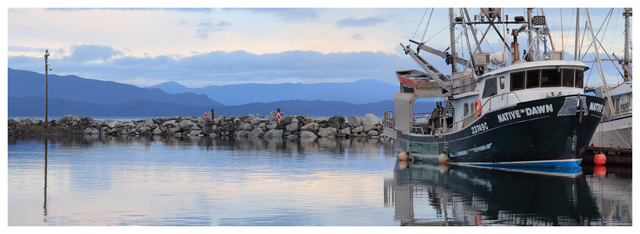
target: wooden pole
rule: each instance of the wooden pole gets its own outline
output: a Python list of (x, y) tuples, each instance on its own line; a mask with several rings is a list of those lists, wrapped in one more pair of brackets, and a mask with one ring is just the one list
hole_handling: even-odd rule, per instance
[(44, 55), (45, 61), (45, 126), (44, 124), (45, 131), (47, 130), (48, 126), (48, 69), (49, 71), (48, 56), (49, 58), (48, 48), (45, 52), (45, 57)]
[(211, 118), (210, 116), (212, 122), (213, 121), (215, 120), (215, 113), (213, 107), (211, 110)]

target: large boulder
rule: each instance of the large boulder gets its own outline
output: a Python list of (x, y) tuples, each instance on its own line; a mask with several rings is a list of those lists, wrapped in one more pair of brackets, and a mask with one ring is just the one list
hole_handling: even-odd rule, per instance
[(317, 123), (328, 121), (329, 120), (325, 117), (321, 117), (316, 119), (313, 121)]
[(181, 128), (177, 126), (175, 127), (173, 127), (168, 130), (169, 135), (170, 134), (173, 134), (179, 132), (180, 132)]
[(298, 130), (299, 126), (297, 121), (295, 121), (288, 125), (286, 125), (286, 132), (293, 132)]
[(351, 132), (356, 133), (364, 132), (362, 131), (364, 130), (363, 126), (358, 126), (360, 127), (357, 127), (351, 130)]
[(104, 124), (108, 126), (106, 127), (112, 128), (116, 126), (118, 122), (117, 120), (110, 119), (106, 119), (105, 121), (104, 119)]
[(128, 127), (131, 128), (136, 127), (135, 123), (132, 121), (127, 121), (129, 122), (125, 122), (123, 125), (124, 127)]
[(72, 117), (72, 121), (80, 121), (82, 119), (82, 115), (73, 115)]
[(305, 125), (300, 128), (301, 131), (315, 131), (319, 130), (319, 124), (314, 122), (313, 123), (309, 123)]
[(262, 129), (263, 128), (256, 128), (252, 130), (248, 135), (249, 138), (258, 138), (263, 137), (265, 133)]
[(319, 131), (318, 135), (321, 137), (325, 138), (336, 134), (337, 133), (337, 129), (332, 127), (326, 127), (328, 128), (323, 128), (319, 129)]
[(177, 122), (174, 120), (171, 120), (167, 121), (163, 123), (162, 123), (161, 127), (164, 127), (168, 125), (173, 125)]
[(364, 132), (368, 132), (372, 130), (373, 129), (378, 129), (373, 125), (365, 125), (364, 124), (363, 129)]
[(65, 115), (58, 120), (63, 123), (67, 122), (71, 122), (73, 119), (73, 115), (69, 114)]
[(346, 135), (347, 136), (351, 134), (351, 132), (350, 128), (345, 128), (341, 130), (340, 133), (342, 133)]
[(162, 129), (161, 131), (160, 127), (156, 127), (153, 131), (153, 133), (152, 131), (153, 135), (159, 135), (163, 134)]
[(153, 128), (157, 127), (157, 124), (154, 123), (153, 119), (148, 119), (144, 121), (144, 122), (148, 127)]
[[(203, 134), (208, 135), (212, 133), (214, 129), (213, 130), (212, 125), (206, 125), (204, 126), (203, 126), (201, 130)], [(214, 124), (213, 126), (215, 126)]]
[(283, 134), (283, 130), (271, 129), (264, 134), (264, 138), (275, 139), (282, 139)]
[(371, 125), (380, 124), (380, 121), (378, 117), (371, 113), (367, 113), (363, 122), (364, 125)]
[(262, 122), (266, 120), (266, 119), (258, 117), (254, 117), (256, 118), (251, 119), (250, 123), (253, 125), (257, 125)]
[(332, 127), (338, 129), (341, 127), (342, 123), (346, 122), (345, 121), (344, 117), (340, 116), (334, 116), (330, 118), (329, 119), (327, 122), (327, 127)]
[(253, 125), (250, 123), (242, 123), (238, 128), (238, 130), (247, 131), (251, 131), (253, 129)]
[(348, 124), (353, 127), (357, 127), (362, 126), (363, 122), (363, 120), (357, 116), (353, 115), (354, 116), (348, 116)]
[(194, 124), (194, 123), (189, 120), (181, 120), (178, 125), (181, 130), (183, 131), (187, 131), (191, 130), (191, 129)]
[(22, 124), (26, 125), (30, 125), (33, 124), (31, 120), (28, 118), (24, 118), (20, 120)]
[(301, 131), (300, 134), (300, 138), (305, 139), (316, 139), (317, 137), (313, 132), (307, 131)]

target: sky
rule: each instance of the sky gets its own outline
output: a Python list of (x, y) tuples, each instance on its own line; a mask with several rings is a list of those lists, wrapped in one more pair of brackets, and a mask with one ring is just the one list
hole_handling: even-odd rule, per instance
[[(306, 7), (298, 8), (282, 3), (285, 8), (264, 7), (259, 4), (216, 8), (179, 7), (165, 8), (151, 3), (132, 6), (116, 2), (115, 6), (82, 7), (62, 4), (55, 6), (47, 3), (33, 6), (7, 6), (7, 64), (9, 68), (44, 73), (44, 51), (49, 48), (51, 73), (59, 75), (75, 75), (85, 78), (114, 81), (144, 87), (172, 81), (191, 88), (219, 85), (250, 83), (299, 83), (352, 82), (361, 79), (373, 79), (397, 85), (394, 71), (401, 68), (421, 69), (412, 59), (403, 53), (399, 43), (409, 44), (408, 39), (427, 41), (428, 45), (444, 51), (449, 45), (448, 8), (432, 8), (413, 4), (400, 4), (381, 7), (355, 8), (351, 5), (336, 7)], [(573, 57), (575, 34), (575, 8), (562, 8), (562, 29), (559, 7), (544, 8), (554, 44), (559, 48), (564, 44), (568, 59)], [(602, 43), (609, 53), (622, 54), (623, 27), (622, 8), (615, 8)], [(597, 8), (590, 11), (595, 28), (599, 28), (610, 8)], [(502, 51), (499, 37), (491, 34), (483, 46), (486, 51)], [(423, 55), (442, 71), (450, 71), (441, 58), (431, 55)], [(524, 10), (519, 8), (506, 8), (504, 13), (511, 16), (524, 15)], [(616, 80), (618, 76), (614, 68), (605, 68), (608, 79)], [(479, 13), (479, 8), (470, 7), (469, 12), (472, 16)], [(526, 36), (520, 36), (521, 47), (526, 47)], [(598, 84), (599, 77), (593, 74), (589, 80)], [(466, 44), (457, 51), (466, 51)], [(458, 28), (455, 35), (464, 33)], [(583, 20), (587, 17), (583, 11), (581, 15)], [(590, 37), (586, 37), (585, 43), (590, 43)], [(583, 60), (592, 61), (589, 56)]]

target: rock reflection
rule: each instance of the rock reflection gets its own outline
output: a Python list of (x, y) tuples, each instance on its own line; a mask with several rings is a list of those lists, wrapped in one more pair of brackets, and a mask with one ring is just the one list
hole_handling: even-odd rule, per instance
[[(50, 144), (63, 148), (89, 148), (99, 145), (103, 147), (115, 147), (142, 146), (146, 148), (159, 143), (162, 147), (188, 149), (194, 146), (206, 151), (219, 150), (227, 150), (255, 152), (268, 152), (283, 155), (303, 156), (308, 153), (324, 152), (328, 155), (338, 156), (378, 158), (381, 154), (392, 158), (396, 154), (391, 145), (381, 139), (338, 138), (294, 139), (267, 139), (253, 138), (243, 139), (231, 138), (191, 137), (187, 136), (179, 137), (153, 135), (155, 136), (122, 136), (83, 135), (79, 136), (58, 136), (47, 138)], [(16, 137), (10, 136), (8, 144), (17, 144), (22, 141), (42, 141), (45, 137)]]

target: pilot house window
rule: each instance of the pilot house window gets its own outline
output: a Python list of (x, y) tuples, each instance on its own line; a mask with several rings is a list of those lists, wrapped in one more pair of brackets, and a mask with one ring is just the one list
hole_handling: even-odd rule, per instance
[(584, 71), (580, 69), (571, 69), (567, 68), (561, 69), (555, 68), (553, 69), (531, 70), (511, 73), (511, 84), (510, 82), (511, 91), (520, 90), (525, 88), (554, 87), (571, 87), (582, 88), (584, 80)]
[(584, 71), (582, 70), (576, 70), (575, 85), (576, 88), (582, 88), (583, 86), (583, 81)]
[(545, 69), (541, 70), (541, 87), (559, 87), (560, 85), (561, 79), (561, 70), (559, 69)]
[(565, 87), (573, 87), (574, 85), (574, 76), (575, 70), (573, 69), (563, 69), (562, 76), (562, 86)]
[(512, 91), (524, 89), (524, 72), (516, 72), (510, 74), (510, 80), (511, 78), (510, 85), (511, 85), (510, 90)]
[(485, 82), (485, 84), (483, 92), (483, 98), (486, 98), (497, 94), (497, 88), (496, 77), (488, 79)]
[(535, 88), (540, 86), (540, 74), (539, 70), (529, 70), (527, 71), (526, 82), (526, 88)]

